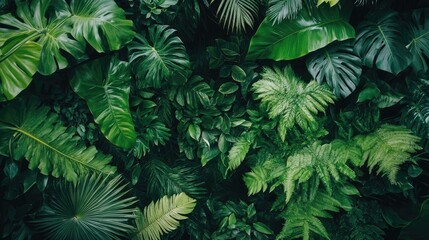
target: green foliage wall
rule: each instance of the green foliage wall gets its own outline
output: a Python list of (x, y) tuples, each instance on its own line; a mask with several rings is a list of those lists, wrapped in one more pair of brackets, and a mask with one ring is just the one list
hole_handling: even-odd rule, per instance
[(317, 239), (429, 239), (424, 225), (429, 221), (429, 5), (425, 0), (389, 0), (367, 1), (336, 0), (143, 0), (0, 0), (0, 230), (2, 239)]

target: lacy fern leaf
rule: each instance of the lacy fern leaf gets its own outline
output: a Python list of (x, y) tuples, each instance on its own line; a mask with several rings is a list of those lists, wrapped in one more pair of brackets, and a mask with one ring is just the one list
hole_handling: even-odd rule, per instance
[(49, 113), (49, 108), (40, 105), (40, 102), (34, 98), (18, 99), (13, 102), (4, 108), (0, 110), (0, 144), (6, 146), (11, 146), (9, 153), (14, 159), (18, 160), (24, 157), (29, 161), (29, 169), (39, 168), (42, 174), (47, 175), (51, 173), (54, 177), (58, 177), (62, 176), (70, 181), (76, 181), (79, 176), (83, 176), (89, 172), (104, 173), (109, 174), (115, 172), (116, 168), (107, 164), (111, 161), (111, 156), (107, 156), (98, 152), (94, 146), (87, 148), (83, 142), (81, 142), (79, 137), (74, 135), (74, 131), (61, 125), (57, 115)]
[(403, 126), (399, 126), (387, 124), (383, 124), (379, 129), (372, 133), (367, 135), (360, 135), (355, 138), (356, 142), (363, 149), (363, 159), (369, 167), (370, 173), (377, 165), (377, 174), (387, 175), (387, 176), (391, 183), (396, 183), (396, 176), (399, 170), (400, 165), (409, 160), (410, 160), (411, 154), (422, 148), (417, 144), (421, 139), (418, 137), (413, 135), (411, 131)]
[(328, 194), (320, 191), (314, 199), (314, 200), (306, 202), (296, 202), (289, 204), (286, 210), (282, 214), (282, 216), (286, 221), (282, 230), (279, 234), (276, 239), (291, 239), (300, 238), (306, 240), (310, 239), (310, 234), (313, 233), (329, 240), (328, 232), (319, 218), (330, 218), (331, 216), (328, 211), (338, 212), (341, 206), (341, 203), (333, 197)]
[(245, 31), (248, 27), (252, 28), (259, 10), (259, 0), (220, 0), (219, 6), (217, 10), (217, 14), (224, 28), (229, 31), (236, 32), (241, 32)]
[(170, 197), (166, 196), (163, 197), (156, 202), (152, 202), (142, 211), (137, 211), (136, 222), (138, 232), (135, 239), (144, 240), (158, 240), (164, 234), (172, 231), (179, 227), (179, 221), (182, 220), (187, 219), (187, 214), (191, 213), (196, 205), (196, 201), (188, 196), (184, 193), (180, 193)]
[(314, 129), (317, 124), (316, 114), (320, 112), (324, 112), (329, 103), (334, 103), (334, 97), (330, 89), (323, 85), (319, 85), (314, 80), (306, 84), (295, 75), (291, 67), (289, 66), (281, 70), (278, 68), (271, 69), (266, 67), (262, 74), (262, 79), (253, 84), (252, 88), (256, 95), (256, 99), (261, 99), (262, 104), (268, 111), (269, 117), (273, 119), (279, 117), (279, 132), (283, 141), (285, 139), (286, 131), (292, 128), (296, 124), (304, 130), (309, 130)]
[(290, 200), (293, 194), (296, 185), (302, 183), (308, 182), (310, 178), (317, 176), (324, 185), (328, 193), (332, 193), (332, 179), (337, 182), (341, 180), (340, 174), (344, 175), (352, 179), (356, 177), (355, 173), (347, 164), (348, 158), (340, 155), (333, 149), (331, 144), (326, 144), (322, 145), (317, 141), (310, 146), (289, 157), (287, 161), (287, 166), (283, 183), (286, 195), (286, 203)]
[(250, 148), (250, 147), (254, 140), (255, 136), (253, 133), (249, 132), (241, 135), (237, 142), (235, 142), (233, 146), (230, 150), (228, 156), (229, 161), (228, 164), (228, 169), (233, 170), (239, 167), (242, 162), (245, 158)]

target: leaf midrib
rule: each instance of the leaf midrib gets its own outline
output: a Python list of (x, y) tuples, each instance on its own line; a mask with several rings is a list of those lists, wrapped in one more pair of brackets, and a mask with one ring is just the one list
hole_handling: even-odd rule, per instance
[(67, 159), (71, 160), (80, 164), (96, 172), (103, 173), (105, 173), (103, 171), (92, 166), (84, 162), (83, 162), (76, 158), (72, 156), (70, 156), (66, 154), (37, 137), (32, 134), (24, 129), (19, 127), (20, 126), (14, 126), (12, 127), (5, 127), (2, 129), (7, 129), (12, 130), (16, 132), (18, 132), (32, 139), (38, 143), (44, 146)]

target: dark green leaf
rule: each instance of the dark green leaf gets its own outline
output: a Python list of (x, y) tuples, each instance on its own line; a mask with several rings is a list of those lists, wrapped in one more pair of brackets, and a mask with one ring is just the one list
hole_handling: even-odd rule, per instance
[(236, 65), (233, 65), (231, 69), (231, 75), (234, 81), (240, 82), (244, 82), (246, 77), (246, 72), (240, 67)]
[(274, 233), (267, 225), (261, 222), (256, 222), (252, 224), (255, 229), (256, 230), (262, 233), (269, 235), (273, 235)]
[(237, 91), (239, 87), (238, 86), (236, 83), (231, 82), (227, 82), (223, 84), (219, 87), (219, 92), (226, 95), (229, 94), (231, 94)]

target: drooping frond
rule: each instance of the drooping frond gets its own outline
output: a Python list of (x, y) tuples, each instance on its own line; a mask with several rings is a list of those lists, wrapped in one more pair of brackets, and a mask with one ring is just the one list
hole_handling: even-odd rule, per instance
[(415, 93), (415, 96), (419, 96), (416, 101), (412, 101), (408, 103), (406, 107), (403, 108), (402, 118), (402, 122), (413, 131), (413, 133), (421, 137), (426, 150), (429, 150), (429, 96), (420, 93)]
[(61, 125), (58, 116), (49, 112), (49, 108), (41, 105), (37, 99), (33, 98), (26, 99), (17, 99), (0, 111), (0, 145), (5, 146), (10, 146), (9, 153), (14, 159), (19, 160), (25, 157), (29, 162), (29, 168), (32, 169), (38, 168), (45, 175), (51, 174), (55, 177), (63, 177), (70, 181), (76, 181), (79, 177), (91, 172), (111, 174), (116, 171), (115, 167), (108, 165), (111, 160), (111, 156), (107, 156), (98, 152), (94, 146), (86, 147), (75, 134), (73, 130)]
[(399, 170), (401, 164), (411, 159), (410, 158), (412, 153), (413, 153), (422, 148), (417, 144), (421, 139), (418, 137), (413, 135), (411, 131), (403, 126), (384, 124), (379, 129), (372, 133), (367, 135), (360, 135), (355, 138), (356, 142), (363, 149), (363, 161), (365, 161), (369, 168), (370, 172), (377, 166), (377, 174), (383, 173), (381, 175), (387, 176), (391, 183), (396, 183), (396, 176)]
[(217, 10), (217, 14), (224, 28), (232, 32), (244, 32), (248, 27), (252, 28), (259, 10), (259, 0), (220, 0), (219, 6)]
[(303, 5), (303, 0), (270, 0), (269, 3), (269, 7), (266, 13), (267, 16), (269, 20), (275, 24), (279, 23), (286, 19), (293, 19), (300, 10), (302, 9)]
[(38, 216), (35, 222), (36, 228), (42, 232), (49, 239), (65, 239), (88, 240), (95, 239), (99, 240), (116, 239), (127, 236), (134, 228), (129, 221), (134, 218), (134, 209), (132, 206), (137, 200), (133, 197), (123, 197), (128, 191), (124, 190), (126, 185), (121, 184), (121, 176), (110, 179), (111, 178), (93, 174), (78, 180), (77, 184), (61, 181), (55, 185), (51, 194), (50, 194), (46, 205)]
[(188, 196), (184, 193), (180, 193), (170, 197), (166, 196), (163, 197), (156, 202), (151, 202), (148, 206), (144, 208), (143, 212), (139, 211), (136, 211), (136, 217), (137, 233), (135, 239), (142, 240), (158, 240), (164, 234), (172, 231), (179, 227), (179, 221), (182, 220), (187, 219), (187, 214), (191, 213), (196, 205), (196, 201)]
[(143, 175), (147, 177), (147, 189), (150, 196), (158, 197), (168, 195), (177, 194), (183, 192), (192, 197), (197, 199), (201, 197), (206, 193), (206, 189), (203, 187), (204, 183), (203, 177), (199, 173), (196, 168), (187, 165), (183, 163), (174, 167), (171, 167), (161, 161), (156, 159), (152, 159), (146, 163), (143, 169)]
[(352, 179), (356, 177), (354, 172), (347, 164), (348, 159), (341, 155), (332, 148), (332, 144), (327, 144), (321, 145), (320, 142), (316, 142), (305, 148), (287, 159), (287, 166), (283, 183), (286, 196), (286, 203), (290, 200), (294, 192), (295, 187), (301, 183), (305, 183), (309, 181), (310, 178), (315, 177), (319, 178), (324, 185), (327, 192), (330, 194), (332, 193), (332, 180), (337, 182), (341, 180), (340, 174), (344, 175)]
[(282, 217), (286, 220), (282, 230), (279, 234), (276, 239), (294, 239), (298, 238), (306, 240), (310, 239), (311, 234), (316, 234), (324, 238), (329, 239), (328, 232), (319, 218), (331, 218), (331, 214), (327, 211), (338, 212), (342, 204), (332, 196), (323, 192), (319, 192), (313, 201), (305, 202), (296, 202), (289, 204), (286, 210), (282, 213)]
[(278, 126), (281, 138), (285, 140), (286, 131), (292, 128), (296, 124), (304, 130), (309, 130), (314, 129), (317, 124), (316, 115), (320, 112), (324, 112), (329, 103), (334, 103), (334, 97), (331, 91), (325, 85), (318, 85), (316, 81), (312, 81), (306, 84), (295, 75), (291, 67), (289, 66), (281, 70), (278, 68), (271, 69), (266, 67), (262, 74), (262, 79), (253, 84), (252, 88), (256, 95), (256, 99), (260, 99), (263, 105), (268, 111), (270, 118), (281, 118)]

